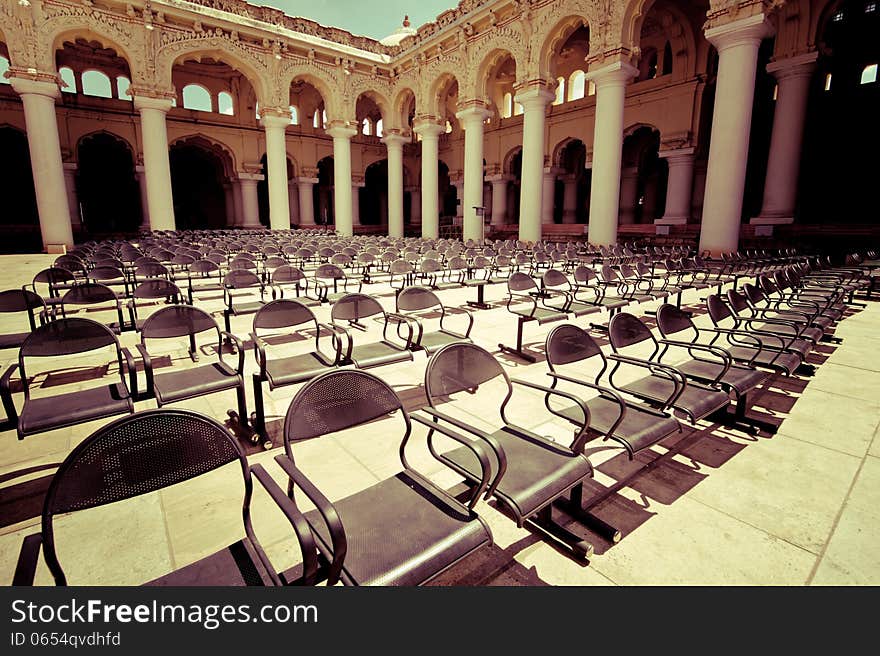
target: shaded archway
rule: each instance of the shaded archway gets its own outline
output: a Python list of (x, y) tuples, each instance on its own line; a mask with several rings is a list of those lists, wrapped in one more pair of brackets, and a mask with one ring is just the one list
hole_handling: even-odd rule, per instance
[(666, 161), (659, 157), (660, 135), (659, 131), (650, 126), (639, 126), (624, 138), (620, 190), (620, 224), (649, 223), (663, 216), (665, 209), (668, 169)]
[(334, 205), (334, 162), (332, 156), (322, 158), (317, 164), (318, 176), (318, 183), (313, 187), (314, 201), (314, 205), (316, 213), (316, 223), (319, 225), (328, 225), (335, 224)]
[(169, 153), (176, 225), (178, 229), (218, 229), (226, 226), (226, 196), (224, 187), (227, 177), (224, 158), (215, 150), (189, 140), (171, 145)]
[(564, 172), (562, 179), (557, 179), (554, 189), (554, 223), (588, 223), (591, 182), (591, 169), (586, 168), (587, 152), (585, 144), (580, 139), (569, 139), (559, 151), (557, 165)]
[(133, 156), (128, 143), (107, 132), (96, 132), (81, 139), (77, 148), (78, 167), (76, 177), (76, 184), (83, 230), (94, 237), (120, 232), (127, 233), (136, 231), (142, 222), (142, 216), (139, 187), (135, 177)]
[(808, 223), (876, 223), (877, 211), (876, 189), (880, 175), (880, 132), (877, 128), (877, 117), (880, 113), (880, 78), (873, 81), (870, 75), (862, 78), (867, 66), (880, 63), (880, 6), (869, 12), (862, 0), (837, 0), (827, 4), (819, 20), (816, 40), (820, 54), (809, 92), (796, 217), (796, 221)]
[(440, 214), (444, 219), (456, 216), (458, 200), (455, 186), (451, 182), (448, 165), (441, 160), (438, 160), (438, 179), (440, 206)]
[[(262, 167), (261, 172), (264, 179), (257, 181), (257, 188), (259, 217), (260, 223), (266, 227), (270, 227), (270, 210), (269, 197), (268, 178), (267, 157), (265, 153), (260, 160)], [(288, 157), (287, 162), (287, 178), (288, 184), (295, 176), (294, 165)]]
[(522, 148), (518, 147), (506, 155), (503, 166), (504, 173), (511, 176), (507, 188), (507, 217), (505, 221), (506, 224), (518, 224), (520, 211), (520, 194), (522, 159)]
[(0, 126), (0, 153), (4, 153), (0, 160), (0, 196), (3, 200), (3, 210), (0, 214), (0, 222), (6, 235), (12, 238), (0, 240), (0, 252), (39, 252), (42, 248), (42, 244), (27, 137), (24, 132), (9, 126)]
[(388, 225), (388, 164), (386, 159), (372, 163), (365, 171), (364, 179), (365, 185), (360, 196), (360, 218), (362, 225)]

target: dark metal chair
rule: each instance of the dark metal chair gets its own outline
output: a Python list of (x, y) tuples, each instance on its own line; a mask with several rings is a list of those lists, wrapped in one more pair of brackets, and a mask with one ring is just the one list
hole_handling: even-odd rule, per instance
[(545, 304), (549, 307), (556, 307), (561, 311), (579, 317), (601, 311), (601, 308), (593, 304), (582, 301), (576, 299), (575, 290), (567, 275), (559, 270), (550, 268), (542, 275), (542, 286), (545, 291), (556, 296), (561, 302), (555, 302), (549, 301)]
[[(116, 336), (107, 326), (89, 319), (74, 317), (57, 319), (35, 329), (24, 341), (19, 349), (18, 360), (7, 369), (0, 380), (0, 392), (10, 427), (15, 427), (19, 439), (38, 433), (132, 412), (134, 408), (131, 395), (137, 392), (134, 362), (129, 352), (121, 347)], [(37, 360), (43, 363), (59, 357), (106, 351), (109, 347), (115, 349), (120, 381), (70, 392), (52, 394), (38, 398), (32, 396), (33, 381), (29, 376), (29, 364)], [(17, 370), (25, 401), (20, 412), (16, 409), (13, 398), (11, 380)], [(64, 372), (70, 374), (71, 370), (67, 367)], [(126, 370), (128, 374), (128, 385), (126, 381)]]
[[(35, 275), (30, 284), (24, 286), (42, 297), (47, 307), (53, 310), (60, 305), (62, 295), (79, 281), (71, 270), (56, 266), (53, 266), (42, 270)], [(45, 284), (45, 293), (41, 292)]]
[[(417, 331), (412, 347), (417, 350), (423, 350), (430, 355), (446, 344), (462, 341), (471, 342), (469, 335), (473, 326), (473, 315), (462, 307), (457, 310), (457, 314), (462, 314), (466, 316), (466, 329), (462, 332), (453, 331), (446, 324), (448, 314), (446, 308), (436, 294), (428, 288), (417, 286), (412, 286), (404, 289), (396, 298), (396, 306), (398, 313), (408, 316), (415, 324)], [(435, 330), (425, 331), (424, 320), (413, 313), (429, 311), (430, 310), (440, 310), (439, 327)]]
[(327, 263), (317, 267), (313, 274), (313, 282), (315, 290), (315, 298), (322, 302), (334, 302), (349, 293), (359, 293), (362, 288), (363, 280), (355, 280), (347, 276), (342, 268), (335, 264)]
[[(534, 279), (530, 276), (522, 272), (513, 272), (508, 280), (508, 300), (506, 306), (508, 311), (517, 317), (517, 339), (515, 348), (499, 344), (499, 348), (504, 352), (515, 355), (529, 362), (536, 362), (536, 357), (524, 351), (522, 345), (524, 324), (533, 321), (539, 325), (567, 319), (569, 314), (560, 308), (547, 305), (545, 295), (541, 294)], [(542, 308), (538, 304), (539, 296), (542, 301)]]
[(187, 270), (187, 287), (189, 303), (192, 304), (197, 293), (209, 292), (225, 292), (221, 270), (219, 264), (209, 259), (197, 260), (190, 264)]
[[(690, 381), (680, 369), (659, 361), (660, 347), (650, 330), (639, 318), (631, 314), (621, 312), (612, 318), (609, 324), (609, 337), (614, 354), (607, 357), (616, 363), (608, 376), (614, 387), (662, 409), (670, 407), (686, 415), (692, 424), (729, 406), (730, 400), (727, 393), (721, 389), (717, 380), (708, 385)], [(623, 364), (647, 370), (650, 375), (622, 384), (616, 384), (613, 379)], [(621, 352), (639, 345), (652, 347), (652, 353), (645, 359)]]
[(138, 332), (142, 329), (145, 319), (138, 316), (138, 300), (152, 301), (151, 305), (155, 305), (155, 301), (160, 300), (166, 303), (183, 303), (183, 294), (176, 284), (162, 278), (144, 280), (134, 288), (128, 303), (130, 326)]
[(81, 309), (85, 312), (91, 313), (93, 317), (100, 312), (104, 314), (113, 313), (116, 320), (109, 319), (101, 322), (117, 334), (129, 328), (124, 318), (122, 301), (114, 291), (103, 284), (90, 282), (76, 285), (70, 288), (62, 297), (59, 307), (61, 317), (67, 317), (69, 313), (74, 313)]
[[(17, 330), (0, 334), (0, 350), (20, 347), (28, 335), (36, 329), (38, 324), (43, 325), (50, 317), (44, 299), (32, 291), (25, 289), (13, 289), (0, 292), (0, 314), (9, 315), (25, 315), (25, 320), (11, 321), (9, 323), (18, 323), (19, 328), (29, 327), (28, 331), (24, 332)], [(7, 323), (4, 319), (4, 328)]]
[[(271, 443), (266, 428), (262, 384), (267, 383), (271, 392), (277, 388), (303, 382), (336, 368), (349, 351), (350, 337), (346, 331), (338, 327), (318, 322), (312, 311), (300, 301), (291, 299), (279, 299), (270, 302), (258, 310), (253, 320), (253, 329), (250, 336), (254, 344), (254, 350), (259, 370), (252, 375), (255, 403), (255, 411), (252, 418), (254, 430), (262, 437), (265, 448), (271, 448)], [(315, 349), (307, 353), (274, 358), (269, 357), (270, 345), (265, 331), (272, 331), (272, 335), (277, 337), (283, 328), (284, 337), (293, 336), (297, 331), (308, 328), (315, 331)], [(319, 346), (322, 330), (331, 334), (333, 353), (324, 353)]]
[[(564, 324), (553, 328), (546, 340), (546, 352), (549, 374), (553, 379), (551, 387), (555, 389), (561, 382), (571, 383), (594, 390), (599, 395), (583, 400), (589, 411), (589, 428), (591, 438), (602, 436), (604, 441), (610, 439), (622, 445), (631, 460), (636, 453), (656, 444), (672, 434), (681, 431), (681, 426), (676, 418), (664, 411), (626, 398), (621, 390), (600, 382), (608, 366), (608, 361), (598, 345), (586, 330), (571, 324)], [(548, 397), (546, 406), (551, 412), (576, 423), (585, 421), (580, 408), (575, 406), (559, 409), (551, 406)], [(592, 381), (585, 376), (584, 368), (595, 358), (601, 366)]]
[(767, 374), (750, 365), (735, 362), (730, 354), (719, 345), (700, 342), (701, 331), (693, 322), (688, 313), (670, 304), (663, 304), (657, 310), (657, 324), (663, 339), (658, 341), (664, 348), (657, 358), (660, 362), (671, 347), (686, 350), (690, 359), (676, 364), (677, 368), (689, 378), (710, 385), (720, 385), (723, 389), (733, 393), (737, 401), (734, 414), (730, 419), (735, 427), (741, 427), (750, 433), (759, 428), (771, 433), (776, 433), (776, 426), (747, 417), (746, 413), (749, 406), (748, 394), (767, 380)]
[[(439, 454), (432, 440), (434, 430), (446, 435), (445, 430), (460, 430), (484, 443), (491, 458), (491, 481), (485, 498), (494, 497), (520, 527), (525, 525), (578, 559), (588, 558), (593, 552), (592, 545), (552, 520), (552, 506), (556, 503), (577, 519), (602, 531), (608, 525), (582, 510), (583, 482), (593, 477), (593, 469), (583, 450), (588, 437), (589, 410), (576, 396), (549, 387), (511, 378), (493, 355), (474, 344), (456, 343), (443, 347), (430, 359), (425, 375), (425, 391), (430, 407), (423, 410), (432, 420), (423, 422), (432, 429), (428, 434), (429, 446), (436, 457), (463, 476), (473, 491), (480, 486), (484, 477), (477, 462), (467, 449), (459, 448)], [(575, 403), (584, 412), (569, 446), (556, 443), (508, 421), (507, 408), (514, 395), (514, 385)], [(501, 428), (489, 433), (450, 413), (455, 411), (459, 393), (477, 394), (480, 387), (498, 381), (507, 390), (499, 409)], [(491, 398), (491, 407), (497, 407), (497, 399)]]
[[(223, 283), (224, 298), (225, 304), (224, 317), (226, 332), (231, 334), (231, 317), (236, 316), (256, 313), (265, 303), (265, 285), (261, 276), (249, 269), (235, 269), (230, 271), (224, 276)], [(259, 292), (259, 300), (254, 300), (254, 292)]]
[[(204, 311), (188, 305), (176, 305), (163, 308), (146, 319), (141, 330), (141, 340), (136, 346), (143, 360), (146, 379), (146, 391), (143, 398), (155, 398), (160, 407), (170, 403), (235, 389), (237, 400), (237, 413), (229, 411), (229, 416), (237, 420), (242, 427), (248, 427), (244, 377), (245, 352), (242, 342), (234, 335), (220, 329), (214, 319)], [(216, 360), (207, 364), (155, 374), (152, 357), (147, 344), (155, 340), (188, 338), (190, 355), (193, 360), (199, 360), (197, 336), (206, 333), (216, 335)], [(224, 342), (233, 342), (238, 353), (236, 367), (230, 366), (223, 357)], [(256, 443), (260, 436), (253, 434), (250, 441)]]
[[(243, 538), (147, 584), (163, 586), (209, 586), (314, 584), (318, 568), (315, 543), (305, 518), (260, 464), (249, 465), (239, 446), (222, 424), (206, 416), (188, 410), (165, 409), (145, 411), (119, 419), (93, 433), (67, 456), (52, 479), (43, 506), (41, 531), (25, 537), (12, 585), (33, 585), (40, 548), (57, 586), (68, 585), (68, 576), (56, 548), (71, 536), (66, 527), (56, 534), (55, 517), (103, 506), (150, 493), (197, 478), (227, 465), (238, 466), (241, 472)], [(253, 477), (259, 481), (284, 514), (304, 556), (301, 577), (293, 581), (276, 572), (254, 532), (250, 517)], [(103, 524), (102, 531), (114, 531), (114, 526)], [(94, 581), (82, 581), (77, 583), (90, 585)]]
[[(375, 318), (382, 323), (382, 340), (365, 344), (354, 344), (352, 340), (340, 364), (353, 364), (360, 369), (413, 360), (412, 348), (414, 343), (415, 330), (412, 320), (403, 315), (386, 312), (376, 299), (364, 294), (352, 293), (345, 295), (335, 302), (331, 309), (331, 322), (335, 327), (341, 322), (347, 322), (348, 326), (366, 331), (367, 327), (362, 320)], [(406, 325), (407, 335), (402, 346), (391, 341), (388, 336), (389, 325), (394, 325), (399, 335), (401, 325)]]
[[(295, 396), (286, 414), (284, 433), (285, 453), (274, 458), (289, 477), (288, 495), (293, 498), (295, 491), (301, 491), (317, 508), (305, 514), (325, 565), (323, 572), (328, 584), (365, 585), (419, 585), (427, 582), (479, 549), (492, 543), (492, 536), (487, 524), (473, 511), (476, 503), (489, 484), (490, 468), (489, 457), (483, 445), (449, 430), (440, 429), (450, 438), (464, 445), (482, 469), (479, 481), (466, 504), (457, 500), (410, 466), (405, 453), (411, 435), (411, 419), (398, 396), (385, 382), (366, 372), (341, 370), (325, 374), (307, 383)], [(399, 451), (403, 471), (349, 496), (332, 502), (300, 468), (294, 457), (295, 443), (343, 431), (392, 414), (403, 422), (403, 431)], [(416, 421), (434, 426), (427, 419), (413, 416)]]
[(288, 264), (284, 264), (279, 266), (272, 271), (270, 282), (272, 297), (273, 300), (277, 298), (284, 298), (284, 294), (285, 288), (292, 288), (295, 294), (296, 299), (302, 304), (310, 306), (320, 305), (320, 301), (306, 296), (308, 289), (308, 280), (304, 272), (300, 269)]

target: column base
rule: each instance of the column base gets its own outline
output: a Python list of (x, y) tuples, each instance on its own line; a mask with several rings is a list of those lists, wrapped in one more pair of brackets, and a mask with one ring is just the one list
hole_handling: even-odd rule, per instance
[(49, 254), (63, 255), (67, 253), (67, 246), (64, 244), (46, 244), (46, 253)]
[(760, 216), (751, 218), (749, 223), (753, 225), (777, 225), (794, 224), (794, 216), (775, 216), (769, 215), (767, 216)]
[(665, 216), (658, 219), (653, 220), (655, 225), (686, 225), (688, 222), (688, 216)]

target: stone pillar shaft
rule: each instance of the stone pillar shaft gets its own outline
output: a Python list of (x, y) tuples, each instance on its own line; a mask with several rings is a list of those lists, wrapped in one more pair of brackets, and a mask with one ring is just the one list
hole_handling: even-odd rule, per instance
[(519, 237), (521, 241), (536, 242), (541, 239), (541, 221), (544, 161), (544, 145), (546, 107), (554, 98), (554, 94), (544, 87), (528, 89), (517, 93), (515, 99), (523, 108), (523, 139), (520, 202)]
[(172, 100), (164, 98), (155, 98), (135, 96), (134, 107), (140, 112), (143, 147), (143, 155), (151, 230), (175, 230), (175, 223), (168, 146), (166, 115), (172, 105)]
[(475, 207), (482, 207), (483, 181), (483, 147), (484, 121), (491, 114), (483, 106), (477, 105), (458, 111), (456, 115), (465, 131), (464, 176), (464, 188), (463, 197), (460, 207), (463, 218), (463, 228), (462, 235), (464, 240), (471, 239), (477, 241), (482, 239), (483, 233), (482, 217), (477, 215)]

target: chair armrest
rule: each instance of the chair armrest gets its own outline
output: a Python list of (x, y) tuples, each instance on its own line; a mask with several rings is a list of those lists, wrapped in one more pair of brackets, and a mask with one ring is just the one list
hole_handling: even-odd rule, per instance
[(288, 520), (296, 535), (301, 551), (303, 559), (303, 584), (312, 585), (316, 582), (319, 569), (319, 564), (317, 548), (310, 526), (292, 498), (288, 497), (276, 482), (259, 463), (249, 466), (253, 475), (267, 492)]
[(713, 379), (713, 384), (717, 384), (729, 370), (732, 364), (732, 357), (726, 350), (714, 345), (680, 341), (676, 340), (662, 339), (658, 339), (658, 343), (668, 346), (674, 346), (688, 349), (689, 355), (691, 355), (691, 350), (695, 350), (710, 353), (723, 361), (723, 367), (720, 373)]
[(608, 439), (615, 431), (625, 418), (627, 411), (627, 406), (626, 402), (620, 394), (616, 391), (589, 381), (575, 378), (554, 372), (548, 372), (546, 373), (554, 379), (554, 386), (557, 380), (562, 380), (590, 388), (612, 397), (618, 404), (620, 411), (618, 419), (614, 422), (606, 434), (604, 439)]
[[(408, 317), (409, 321), (414, 322), (416, 330), (415, 331), (415, 335), (412, 340), (413, 346), (420, 346), (424, 332), (424, 327), (421, 321), (418, 317), (412, 316), (414, 317)], [(397, 334), (399, 338), (403, 339), (400, 335), (400, 325), (404, 322), (397, 322)], [(411, 323), (409, 327), (411, 334), (413, 331), (413, 327)], [(442, 326), (442, 317), (441, 319), (441, 328)]]
[[(492, 495), (506, 470), (507, 464), (506, 456), (499, 443), (491, 446), (499, 462), (499, 469), (490, 486), (491, 466), (488, 455), (479, 442), (462, 435), (440, 424), (439, 417), (434, 416), (433, 421), (421, 416), (417, 413), (412, 413), (409, 418), (426, 426), (432, 431), (436, 431), (463, 445), (473, 452), (480, 463), (482, 474), (480, 484), (472, 494), (467, 507), (473, 510), (479, 498), (485, 491), (487, 499)], [(404, 456), (401, 450), (401, 458), (405, 467), (411, 469)], [(443, 463), (431, 445), (432, 455)], [(429, 431), (429, 440), (432, 433)]]
[(225, 362), (222, 353), (222, 338), (225, 337), (235, 343), (238, 354), (238, 361), (236, 369), (236, 373), (243, 376), (245, 361), (245, 350), (242, 342), (238, 337), (231, 333), (226, 331), (219, 331), (221, 337), (218, 349), (218, 356), (221, 362)]
[(11, 390), (11, 378), (15, 371), (19, 370), (19, 363), (15, 362), (9, 366), (0, 378), (0, 398), (7, 416), (8, 428), (17, 428), (18, 424), (18, 415), (14, 403)]
[(342, 353), (343, 349), (341, 336), (345, 336), (347, 340), (347, 354), (350, 355), (352, 346), (351, 342), (351, 338), (347, 331), (339, 327), (317, 321), (316, 346), (316, 352), (322, 357), (326, 357), (320, 349), (319, 344), (322, 329), (329, 331), (335, 353), (334, 358), (325, 360), (335, 366), (344, 361)]
[(134, 358), (128, 347), (122, 347), (120, 350), (120, 375), (125, 383), (125, 378), (121, 368), (123, 357), (128, 371), (128, 383), (129, 389), (132, 399), (136, 399), (138, 396), (138, 387), (135, 362)]
[[(580, 427), (571, 448), (575, 450), (576, 446), (581, 449), (590, 424), (591, 417), (589, 409), (583, 401), (583, 400), (572, 394), (546, 386), (516, 378), (511, 378), (511, 383), (544, 392), (545, 394), (545, 403), (549, 403), (549, 397), (554, 395), (565, 398), (575, 403), (583, 413), (584, 421), (580, 423)], [(500, 412), (505, 424), (512, 425), (507, 419), (505, 413), (506, 407), (512, 397), (511, 393), (502, 404)]]
[(653, 361), (613, 353), (608, 355), (607, 359), (617, 362), (647, 368), (654, 375), (658, 375), (670, 379), (673, 383), (674, 387), (673, 391), (664, 403), (664, 407), (671, 407), (677, 400), (684, 391), (687, 385), (687, 381), (684, 375), (676, 368), (669, 365)]
[[(347, 540), (344, 528), (335, 507), (305, 475), (297, 469), (293, 461), (286, 454), (280, 454), (274, 458), (288, 476), (292, 484), (298, 486), (316, 507), (331, 535), (332, 549), (332, 560), (329, 567), (327, 581), (328, 585), (334, 585), (338, 582), (347, 550)], [(293, 489), (291, 485), (288, 496), (292, 495)]]
[(144, 365), (146, 380), (146, 388), (145, 393), (150, 396), (154, 396), (154, 375), (151, 357), (147, 350), (145, 344), (141, 342), (134, 344), (140, 354)]
[(266, 363), (266, 349), (267, 345), (265, 341), (254, 332), (251, 332), (249, 335), (254, 345), (254, 351), (256, 360), (260, 370), (261, 377), (265, 377)]
[[(468, 320), (468, 325), (466, 330), (463, 335), (464, 338), (469, 338), (474, 322), (473, 314), (465, 308), (461, 307), (456, 308), (456, 313), (461, 312), (467, 316)], [(444, 326), (444, 321), (447, 315), (444, 307), (443, 309), (440, 321), (440, 328), (447, 330)], [(419, 340), (421, 339), (421, 334)]]
[(394, 312), (385, 312), (386, 322), (383, 331), (383, 338), (387, 339), (386, 334), (389, 322), (389, 319), (398, 321), (398, 332), (400, 323), (405, 323), (408, 328), (408, 335), (403, 350), (410, 350), (414, 343), (413, 338), (415, 334), (414, 328), (412, 323), (413, 319)]
[(23, 540), (16, 567), (13, 577), (12, 586), (22, 587), (25, 586), (33, 586), (40, 552), (42, 545), (42, 533), (35, 533), (26, 536)]

